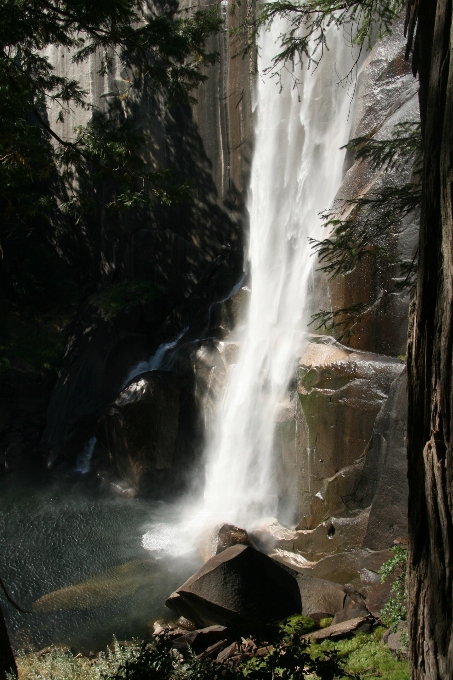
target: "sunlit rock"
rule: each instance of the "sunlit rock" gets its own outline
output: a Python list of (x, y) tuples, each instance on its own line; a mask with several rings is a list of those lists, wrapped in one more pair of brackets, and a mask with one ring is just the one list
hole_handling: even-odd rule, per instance
[[(395, 262), (399, 258), (408, 263), (414, 258), (418, 241), (418, 214), (407, 215), (399, 227), (395, 227), (392, 234), (381, 236), (379, 243), (373, 244), (352, 270), (332, 280), (329, 284), (330, 299), (328, 309), (338, 310), (359, 304), (370, 305), (369, 310), (354, 324), (346, 341), (351, 347), (395, 356), (406, 353), (409, 296), (408, 291), (395, 290), (396, 282), (403, 280), (400, 268)], [(405, 58), (406, 41), (403, 18), (392, 27), (392, 32), (377, 42), (360, 68), (353, 108), (351, 138), (368, 136), (376, 140), (390, 139), (396, 123), (419, 120), (418, 83), (414, 78), (410, 64)], [(343, 200), (353, 200), (369, 192), (379, 191), (383, 188), (399, 187), (410, 181), (418, 181), (411, 163), (407, 163), (392, 172), (383, 172), (381, 167), (373, 168), (368, 161), (354, 161), (351, 151), (346, 158), (346, 173), (336, 197)], [(383, 303), (373, 304), (382, 295)], [(340, 323), (345, 318), (340, 316), (335, 320)], [(338, 333), (343, 332), (340, 325)]]

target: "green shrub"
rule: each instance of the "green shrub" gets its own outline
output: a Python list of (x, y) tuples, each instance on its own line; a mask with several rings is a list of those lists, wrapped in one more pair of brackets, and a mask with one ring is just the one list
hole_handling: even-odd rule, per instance
[(298, 635), (301, 636), (310, 632), (316, 629), (316, 625), (313, 619), (300, 615), (294, 615), (287, 618), (280, 624), (279, 628), (285, 639), (294, 635)]
[(321, 619), (320, 620), (320, 628), (323, 629), (329, 627), (331, 624), (332, 626), (333, 618), (334, 617), (326, 617)]
[(21, 654), (16, 658), (20, 680), (104, 680), (116, 674), (127, 662), (138, 657), (141, 647), (137, 642), (124, 646), (119, 644), (115, 638), (111, 646), (106, 652), (102, 652), (93, 660), (79, 654), (74, 655), (70, 650), (57, 647), (51, 647), (48, 653), (33, 653)]
[(381, 621), (387, 626), (395, 630), (399, 621), (407, 621), (407, 601), (406, 580), (407, 548), (399, 546), (395, 546), (391, 548), (393, 554), (392, 558), (383, 564), (379, 572), (381, 577), (381, 581), (384, 582), (390, 577), (395, 577), (391, 587), (391, 597), (381, 611)]
[(359, 633), (352, 637), (338, 641), (326, 640), (319, 644), (313, 644), (311, 650), (312, 655), (335, 652), (343, 673), (338, 676), (338, 680), (349, 678), (373, 680), (409, 680), (410, 675), (408, 662), (399, 660), (393, 657), (387, 646), (382, 644), (381, 639), (385, 629), (379, 626), (372, 634)]
[[(162, 637), (152, 643), (121, 646), (115, 640), (111, 650), (101, 654), (93, 660), (56, 648), (46, 655), (32, 654), (23, 655), (18, 658), (20, 680), (304, 680), (348, 680), (409, 680), (408, 663), (393, 658), (387, 647), (380, 642), (384, 629), (379, 628), (371, 634), (360, 633), (350, 638), (339, 641), (326, 640), (319, 644), (300, 639), (299, 635), (293, 633), (290, 641), (276, 641), (267, 655), (251, 657), (234, 667), (217, 663), (209, 658), (199, 658), (189, 653), (182, 655), (171, 647), (171, 641)], [(285, 620), (280, 629), (280, 634), (286, 635), (289, 624), (296, 628), (304, 622)], [(306, 617), (289, 617), (295, 619)]]

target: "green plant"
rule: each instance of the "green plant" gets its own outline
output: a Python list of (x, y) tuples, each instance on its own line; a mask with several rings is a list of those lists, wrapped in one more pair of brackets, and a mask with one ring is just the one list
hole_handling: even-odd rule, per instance
[(332, 623), (333, 619), (333, 617), (327, 617), (320, 619), (320, 627), (321, 629), (329, 627)]
[[(247, 23), (241, 27), (248, 36), (248, 47), (252, 46), (257, 32), (263, 27), (268, 27), (275, 19), (282, 18), (287, 19), (287, 28), (279, 37), (278, 53), (273, 59), (268, 71), (277, 76), (283, 68), (306, 61), (309, 66), (318, 62), (325, 50), (328, 50), (327, 31), (330, 26), (342, 27), (347, 38), (356, 46), (370, 45), (372, 38), (390, 32), (393, 24), (405, 5), (406, 0), (276, 0), (260, 5), (257, 18), (249, 17)], [(237, 5), (241, 5), (241, 0), (236, 0)]]
[(17, 656), (17, 663), (20, 680), (102, 680), (116, 674), (119, 668), (138, 656), (141, 646), (136, 642), (126, 645), (121, 644), (114, 638), (112, 644), (105, 652), (101, 652), (92, 660), (80, 654), (73, 654), (70, 650), (52, 646), (46, 653), (22, 653)]
[(409, 680), (410, 676), (408, 663), (394, 658), (387, 647), (380, 642), (385, 629), (379, 626), (371, 634), (359, 633), (349, 638), (338, 641), (327, 640), (319, 644), (312, 644), (311, 649), (312, 656), (335, 652), (342, 671), (338, 676), (338, 680), (342, 680), (346, 678), (353, 678), (357, 680), (402, 680)]
[(406, 576), (407, 554), (407, 548), (400, 546), (393, 546), (391, 549), (393, 554), (392, 558), (383, 564), (379, 572), (381, 577), (381, 581), (384, 582), (391, 577), (395, 577), (391, 587), (391, 597), (381, 611), (381, 619), (384, 624), (395, 630), (398, 622), (407, 620), (407, 599)]
[(279, 629), (284, 639), (289, 639), (294, 635), (298, 635), (300, 636), (315, 630), (316, 626), (314, 620), (308, 617), (300, 615), (293, 615), (284, 620), (280, 625)]

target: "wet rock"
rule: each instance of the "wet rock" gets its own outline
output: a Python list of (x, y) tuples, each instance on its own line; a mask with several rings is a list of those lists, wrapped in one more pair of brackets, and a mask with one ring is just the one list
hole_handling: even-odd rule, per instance
[(375, 551), (390, 547), (398, 536), (407, 536), (407, 514), (408, 492), (406, 446), (407, 392), (407, 377), (405, 369), (392, 385), (387, 399), (376, 421), (369, 447), (366, 453), (366, 460), (362, 474), (359, 480), (360, 488), (356, 491), (359, 503), (361, 498), (366, 497), (366, 503), (372, 495), (371, 510), (366, 534), (362, 546)]
[(106, 452), (118, 475), (139, 492), (144, 493), (158, 489), (167, 474), (172, 470), (175, 446), (178, 430), (179, 398), (179, 389), (175, 376), (170, 373), (161, 371), (153, 371), (142, 374), (128, 384), (99, 421), (97, 431), (97, 439)]
[(294, 545), (298, 538), (298, 533), (281, 525), (276, 518), (272, 517), (253, 529), (251, 533), (251, 537), (255, 544), (262, 550), (266, 552), (270, 552), (276, 549), (287, 550), (294, 551)]
[(264, 624), (301, 611), (301, 599), (298, 585), (293, 574), (279, 565), (270, 558), (249, 546), (234, 545), (209, 560), (200, 570), (181, 586), (168, 598), (166, 605), (175, 612), (202, 626), (208, 626), (213, 624), (228, 625)]
[[(353, 270), (329, 283), (331, 309), (343, 309), (355, 304), (368, 304), (375, 301), (380, 291), (387, 291), (386, 304), (374, 305), (353, 328), (347, 343), (352, 347), (396, 356), (405, 353), (408, 311), (408, 294), (404, 291), (395, 291), (394, 280), (402, 275), (394, 261), (395, 256), (410, 262), (413, 256), (418, 239), (418, 216), (410, 215), (403, 222), (398, 233), (386, 241), (385, 246), (365, 255)], [(406, 42), (404, 35), (404, 23), (401, 19), (392, 29), (392, 33), (379, 40), (360, 69), (354, 106), (355, 110), (352, 122), (351, 137), (365, 136), (377, 140), (389, 139), (396, 123), (419, 120), (417, 84), (412, 75), (410, 66), (404, 57)], [(354, 161), (354, 154), (349, 152), (346, 159), (347, 171), (336, 197), (352, 200), (368, 191), (378, 191), (384, 187), (393, 188), (411, 180), (413, 169), (410, 164), (396, 172), (383, 173), (380, 168), (374, 168), (366, 161)]]
[(308, 560), (301, 555), (297, 553), (281, 549), (277, 549), (270, 553), (270, 556), (275, 560), (297, 571), (301, 571), (308, 570), (312, 565), (313, 567), (317, 562), (312, 562)]
[(215, 555), (234, 545), (253, 545), (253, 544), (246, 530), (230, 524), (217, 524), (206, 530), (198, 541), (197, 545), (201, 556), (204, 562), (205, 562)]
[(360, 549), (325, 557), (314, 564), (301, 568), (301, 572), (309, 574), (331, 581), (342, 584), (348, 583), (359, 589), (365, 585), (370, 585), (368, 580), (365, 584), (361, 575), (364, 570), (370, 574), (370, 579), (373, 584), (380, 579), (378, 572), (383, 563), (387, 561), (392, 555), (390, 550), (377, 551), (377, 552), (363, 549)]
[(234, 545), (251, 545), (250, 539), (246, 530), (236, 526), (228, 524), (223, 524), (219, 530), (216, 554), (220, 553), (224, 550)]
[(301, 553), (305, 558), (311, 561), (318, 561), (327, 555), (361, 548), (367, 529), (370, 509), (366, 509), (355, 513), (349, 517), (332, 517), (312, 530), (297, 530), (297, 539), (294, 543), (294, 549)]

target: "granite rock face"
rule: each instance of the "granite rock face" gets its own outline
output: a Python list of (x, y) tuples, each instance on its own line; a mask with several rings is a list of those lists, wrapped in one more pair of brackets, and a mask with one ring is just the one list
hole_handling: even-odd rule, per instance
[(407, 481), (406, 476), (405, 439), (406, 397), (404, 363), (398, 359), (354, 350), (323, 336), (313, 337), (298, 361), (294, 390), (288, 396), (288, 407), (285, 419), (277, 423), (277, 440), (279, 445), (281, 494), (289, 505), (296, 508), (297, 537), (293, 542), (293, 549), (309, 560), (318, 560), (329, 554), (364, 548), (380, 550), (390, 547), (393, 540), (406, 534)]
[[(371, 305), (360, 321), (355, 324), (346, 343), (354, 348), (392, 356), (405, 355), (406, 350), (408, 307), (408, 292), (395, 290), (395, 286), (402, 278), (400, 267), (394, 262), (399, 258), (407, 264), (414, 258), (418, 241), (418, 214), (410, 214), (388, 235), (379, 240), (350, 272), (336, 278), (328, 285), (331, 309), (338, 310), (359, 304)], [(376, 140), (390, 139), (395, 126), (403, 121), (414, 122), (419, 121), (418, 82), (413, 77), (410, 64), (404, 58), (406, 42), (404, 35), (404, 23), (403, 19), (393, 27), (392, 34), (378, 41), (360, 68), (357, 85), (350, 138), (367, 137)], [(369, 160), (354, 162), (353, 153), (349, 152), (346, 158), (344, 180), (337, 193), (337, 200), (351, 200), (386, 189), (399, 187), (408, 182), (417, 181), (412, 165), (408, 163), (394, 171), (387, 172), (371, 167)], [(381, 303), (371, 304), (381, 298)]]

